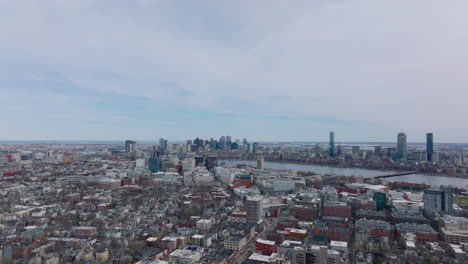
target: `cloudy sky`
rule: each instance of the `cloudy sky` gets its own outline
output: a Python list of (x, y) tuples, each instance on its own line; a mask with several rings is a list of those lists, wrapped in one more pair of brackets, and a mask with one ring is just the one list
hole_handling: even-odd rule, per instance
[(441, 142), (468, 142), (468, 0), (442, 1), (438, 0), (402, 1), (398, 0), (236, 1), (151, 1), (147, 0), (131, 1), (66, 0), (46, 1), (0, 1), (0, 58), (1, 140), (156, 140), (160, 137), (176, 140), (197, 137), (217, 137), (224, 135), (255, 140), (326, 141), (330, 130), (335, 131), (337, 141), (395, 141), (398, 131), (406, 131), (409, 142), (423, 142), (426, 132), (434, 132), (435, 140)]

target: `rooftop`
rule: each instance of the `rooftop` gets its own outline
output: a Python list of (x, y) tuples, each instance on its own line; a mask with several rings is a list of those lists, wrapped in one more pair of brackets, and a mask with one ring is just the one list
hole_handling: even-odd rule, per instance
[(330, 244), (330, 246), (335, 247), (347, 247), (348, 245), (348, 243), (347, 242), (339, 241), (331, 241)]
[(257, 239), (256, 242), (264, 244), (275, 245), (275, 241), (266, 240), (262, 239)]

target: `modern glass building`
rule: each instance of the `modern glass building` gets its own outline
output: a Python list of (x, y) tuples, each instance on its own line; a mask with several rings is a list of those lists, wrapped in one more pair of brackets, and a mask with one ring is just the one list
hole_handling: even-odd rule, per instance
[(433, 133), (427, 133), (426, 136), (426, 145), (427, 161), (432, 162), (433, 162), (433, 155), (434, 151), (433, 144)]

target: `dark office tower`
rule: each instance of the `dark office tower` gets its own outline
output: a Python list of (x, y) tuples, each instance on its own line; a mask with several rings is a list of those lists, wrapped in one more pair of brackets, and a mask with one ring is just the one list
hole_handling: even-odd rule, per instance
[(329, 137), (330, 137), (329, 142), (329, 156), (331, 157), (335, 157), (335, 147), (334, 136), (334, 132), (330, 132)]
[(257, 153), (258, 152), (259, 144), (258, 142), (254, 142), (253, 144), (253, 148), (252, 152), (255, 153)]
[(440, 186), (440, 189), (443, 191), (442, 204), (443, 209), (444, 213), (448, 214), (453, 215), (454, 212), (453, 207), (454, 202), (453, 201), (454, 191), (453, 193), (453, 188), (449, 186)]
[(238, 146), (237, 142), (233, 142), (232, 144), (231, 142), (230, 148), (231, 150), (235, 150), (238, 149), (239, 144)]
[(427, 161), (432, 162), (433, 160), (433, 155), (434, 151), (433, 146), (433, 133), (427, 133), (426, 136), (426, 145)]
[(150, 157), (148, 160), (148, 169), (153, 173), (157, 172), (162, 170), (162, 159), (159, 157)]
[(341, 145), (338, 145), (337, 148), (337, 156), (341, 156), (342, 154), (342, 149)]
[(246, 147), (248, 143), (247, 139), (245, 137), (243, 140), (243, 146), (245, 146)]
[(153, 173), (157, 172), (162, 170), (162, 160), (159, 156), (159, 152), (157, 150), (156, 146), (153, 146), (153, 150), (152, 151), (151, 156), (148, 160), (148, 169)]
[(208, 170), (209, 170), (217, 166), (218, 164), (218, 160), (217, 156), (207, 156), (205, 161), (205, 165)]
[(399, 132), (397, 136), (397, 149), (396, 158), (399, 159), (406, 159), (407, 149), (407, 143), (406, 134), (402, 132)]
[(231, 136), (226, 136), (226, 140), (225, 147), (228, 151), (229, 150), (231, 149), (232, 140)]
[(225, 150), (226, 148), (226, 140), (225, 136), (221, 136), (220, 140), (219, 141), (219, 146), (220, 150)]
[(166, 139), (162, 138), (160, 138), (159, 141), (159, 149), (160, 153), (164, 155), (167, 150), (168, 146), (168, 141)]
[(196, 166), (204, 166), (204, 158), (205, 160), (204, 156), (195, 156), (195, 162)]
[(130, 140), (126, 140), (125, 143), (125, 152), (133, 152), (135, 150), (136, 146), (136, 141)]

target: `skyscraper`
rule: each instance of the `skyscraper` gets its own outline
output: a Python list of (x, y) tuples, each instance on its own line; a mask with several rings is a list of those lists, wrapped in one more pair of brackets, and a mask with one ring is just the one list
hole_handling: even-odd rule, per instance
[(334, 136), (334, 132), (330, 132), (329, 137), (329, 156), (331, 157), (335, 157), (335, 149)]
[(433, 133), (427, 133), (426, 136), (426, 145), (427, 161), (432, 162), (433, 162), (433, 155), (434, 151), (433, 146)]
[(148, 169), (153, 173), (160, 171), (163, 169), (162, 166), (162, 160), (159, 156), (159, 152), (156, 150), (156, 146), (153, 146), (153, 150), (151, 154), (151, 156), (148, 160)]
[(225, 136), (221, 136), (220, 140), (219, 141), (219, 146), (220, 150), (225, 150), (226, 148), (226, 140)]
[(440, 188), (443, 192), (442, 207), (444, 213), (448, 214), (453, 215), (453, 197), (454, 195), (453, 188), (449, 186), (440, 186)]
[(402, 132), (399, 132), (397, 136), (397, 149), (396, 158), (399, 159), (406, 159), (407, 149), (407, 143), (406, 134)]
[(165, 151), (166, 152), (168, 145), (168, 141), (166, 139), (162, 138), (160, 138), (159, 141), (159, 147), (160, 153), (164, 155)]
[(136, 141), (130, 140), (126, 140), (125, 143), (125, 152), (130, 153), (128, 152), (133, 152), (136, 148)]
[(259, 144), (258, 142), (254, 142), (252, 147), (252, 151), (253, 153), (257, 153), (258, 152)]

